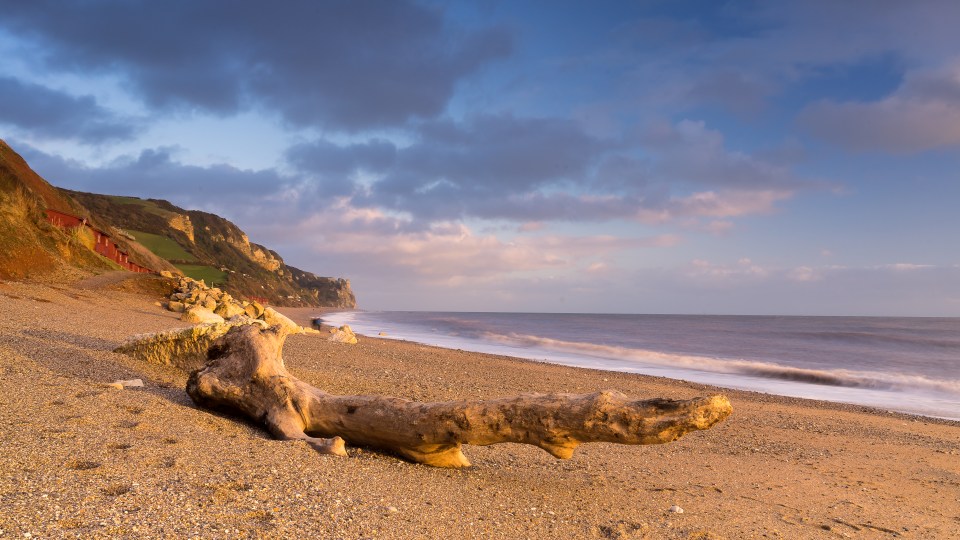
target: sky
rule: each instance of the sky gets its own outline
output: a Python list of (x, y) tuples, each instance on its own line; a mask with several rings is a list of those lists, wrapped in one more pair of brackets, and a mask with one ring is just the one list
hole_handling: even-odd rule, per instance
[(0, 0), (0, 135), (52, 184), (75, 190), (154, 198), (222, 215), (302, 270), (350, 279), (362, 309), (407, 310), (731, 314), (960, 316), (960, 152), (960, 51), (956, 38), (960, 4), (952, 1), (602, 1), (296, 1), (268, 4), (258, 1)]

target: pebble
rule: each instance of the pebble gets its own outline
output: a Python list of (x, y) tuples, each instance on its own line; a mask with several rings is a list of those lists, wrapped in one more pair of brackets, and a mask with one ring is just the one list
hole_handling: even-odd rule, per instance
[(669, 508), (669, 512), (679, 514), (684, 513), (684, 509), (677, 505), (673, 505)]
[(142, 379), (133, 379), (129, 380), (118, 380), (108, 385), (112, 388), (121, 389), (127, 387), (143, 387), (144, 385)]
[(388, 514), (394, 514), (399, 512), (399, 511), (396, 507), (392, 506), (385, 507)]

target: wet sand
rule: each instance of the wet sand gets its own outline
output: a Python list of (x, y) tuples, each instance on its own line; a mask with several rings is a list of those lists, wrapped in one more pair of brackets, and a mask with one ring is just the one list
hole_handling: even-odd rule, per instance
[[(0, 282), (0, 465), (0, 538), (121, 537), (287, 538), (307, 535), (327, 538), (960, 538), (960, 424), (842, 405), (713, 388), (697, 384), (622, 373), (573, 368), (367, 337), (354, 346), (326, 342), (322, 335), (292, 336), (283, 353), (291, 373), (334, 394), (379, 393), (427, 401), (499, 397), (525, 392), (588, 392), (611, 388), (633, 396), (684, 398), (715, 393), (728, 394), (735, 408), (733, 416), (717, 427), (659, 446), (583, 445), (570, 460), (558, 461), (538, 448), (513, 444), (464, 448), (474, 467), (455, 471), (415, 465), (367, 449), (349, 448), (350, 458), (322, 457), (302, 443), (273, 441), (264, 430), (243, 420), (198, 409), (183, 392), (187, 373), (139, 362), (110, 351), (132, 334), (186, 326), (136, 287), (111, 282), (77, 286)], [(114, 380), (142, 378), (146, 387), (117, 390), (105, 386)], [(282, 310), (302, 324), (317, 310)]]

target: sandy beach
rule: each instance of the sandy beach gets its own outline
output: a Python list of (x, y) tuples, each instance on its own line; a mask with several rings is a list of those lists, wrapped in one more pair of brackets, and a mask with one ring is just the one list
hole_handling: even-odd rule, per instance
[[(184, 391), (187, 374), (110, 352), (130, 335), (187, 326), (157, 304), (157, 288), (140, 278), (130, 281), (93, 280), (74, 285), (0, 282), (0, 448), (0, 538), (162, 538), (547, 538), (960, 538), (960, 424), (858, 407), (713, 388), (697, 384), (628, 374), (566, 367), (361, 336), (359, 345), (329, 343), (322, 334), (292, 336), (283, 351), (287, 366), (297, 377), (335, 394), (384, 394), (425, 401), (502, 397), (525, 392), (589, 392), (611, 388), (633, 396), (683, 398), (724, 392), (733, 402), (734, 414), (720, 425), (661, 446), (583, 445), (570, 460), (557, 460), (538, 448), (514, 444), (464, 448), (474, 467), (454, 471), (417, 465), (366, 449), (349, 447), (349, 458), (321, 456), (303, 443), (273, 441), (263, 429), (246, 421), (196, 408)], [(138, 378), (145, 382), (144, 388), (111, 389), (108, 382)], [(317, 310), (281, 310), (305, 326)]]

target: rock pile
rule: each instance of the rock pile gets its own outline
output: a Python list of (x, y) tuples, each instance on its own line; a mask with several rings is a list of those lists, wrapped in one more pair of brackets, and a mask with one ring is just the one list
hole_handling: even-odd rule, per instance
[[(266, 307), (255, 301), (238, 300), (219, 288), (209, 287), (201, 280), (171, 275), (166, 277), (177, 280), (177, 288), (170, 296), (166, 306), (168, 310), (181, 314), (181, 321), (217, 328), (214, 339), (223, 334), (229, 326), (234, 326), (257, 323), (264, 327), (280, 325), (293, 334), (301, 334), (305, 333), (318, 334), (318, 331), (301, 327), (289, 318), (270, 307)], [(347, 325), (340, 329), (335, 329), (329, 340), (351, 344), (357, 343), (356, 337)]]
[(207, 286), (203, 280), (197, 280), (187, 277), (177, 277), (177, 289), (170, 296), (166, 306), (168, 310), (182, 314), (180, 320), (197, 324), (209, 324), (231, 322), (238, 324), (244, 319), (264, 321), (267, 326), (279, 325), (283, 326), (292, 333), (305, 333), (305, 330), (287, 317), (278, 312), (255, 301), (251, 302), (235, 299), (228, 293), (218, 288)]

